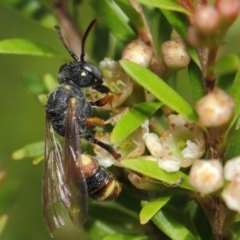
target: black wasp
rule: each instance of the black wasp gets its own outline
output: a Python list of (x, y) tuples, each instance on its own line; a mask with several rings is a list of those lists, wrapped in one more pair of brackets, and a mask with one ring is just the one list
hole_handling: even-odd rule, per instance
[[(92, 63), (84, 61), (84, 47), (86, 39), (90, 31), (98, 19), (94, 19), (90, 24), (83, 37), (82, 44), (82, 52), (79, 58), (71, 51), (61, 32), (60, 27), (56, 26), (57, 31), (63, 44), (74, 60), (74, 61), (61, 66), (58, 75), (59, 86), (55, 88), (48, 98), (46, 109), (45, 158), (43, 180), (43, 191), (42, 196), (43, 212), (49, 230), (52, 235), (57, 228), (64, 224), (63, 213), (62, 209), (66, 209), (71, 220), (76, 227), (81, 229), (83, 224), (87, 217), (88, 201), (88, 196), (95, 200), (102, 201), (109, 201), (115, 199), (119, 194), (121, 190), (120, 185), (113, 175), (98, 165), (97, 161), (92, 157), (81, 154), (80, 138), (84, 138), (91, 143), (99, 145), (107, 151), (117, 160), (120, 156), (112, 147), (94, 138), (94, 136), (87, 132), (87, 129), (96, 125), (102, 125), (105, 123), (100, 119), (96, 118), (92, 118), (92, 106), (102, 106), (108, 103), (112, 103), (113, 99), (109, 88), (103, 85), (103, 77), (99, 68)], [(107, 95), (95, 102), (88, 101), (80, 89), (90, 87), (100, 92)], [(55, 136), (54, 132), (65, 138), (62, 146)]]

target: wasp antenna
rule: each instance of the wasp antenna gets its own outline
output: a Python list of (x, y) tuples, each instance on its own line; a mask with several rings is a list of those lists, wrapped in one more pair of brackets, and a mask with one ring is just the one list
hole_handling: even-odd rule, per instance
[(89, 25), (87, 29), (84, 34), (82, 41), (82, 51), (80, 56), (80, 60), (83, 61), (84, 61), (85, 53), (85, 43), (87, 38), (89, 34), (89, 33), (93, 27), (93, 26), (100, 20), (97, 18), (93, 20)]
[(56, 25), (55, 24), (55, 29), (56, 29), (61, 41), (72, 57), (75, 61), (79, 61), (79, 59), (70, 48), (66, 40), (63, 35), (60, 27)]

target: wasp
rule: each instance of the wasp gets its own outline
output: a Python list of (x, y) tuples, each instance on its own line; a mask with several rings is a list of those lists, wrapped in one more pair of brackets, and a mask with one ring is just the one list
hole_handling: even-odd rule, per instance
[[(45, 156), (42, 186), (42, 194), (43, 214), (50, 233), (52, 236), (56, 229), (64, 224), (64, 211), (66, 211), (74, 225), (79, 229), (81, 229), (87, 217), (88, 207), (88, 197), (98, 201), (107, 201), (114, 200), (119, 195), (121, 188), (119, 183), (112, 174), (98, 164), (97, 160), (90, 156), (82, 155), (81, 148), (80, 139), (84, 138), (91, 143), (96, 144), (100, 146), (107, 151), (117, 160), (121, 157), (111, 146), (98, 140), (86, 130), (96, 125), (104, 125), (103, 120), (96, 118), (92, 118), (92, 106), (102, 106), (108, 103), (111, 104), (113, 99), (109, 88), (103, 85), (103, 77), (101, 71), (95, 64), (84, 61), (85, 54), (84, 49), (86, 39), (90, 31), (98, 19), (94, 19), (89, 25), (82, 39), (82, 51), (79, 58), (72, 52), (59, 27), (55, 26), (58, 33), (63, 44), (74, 60), (60, 67), (58, 74), (58, 78), (59, 84), (48, 97), (46, 108)], [(88, 101), (83, 93), (80, 89), (90, 87), (106, 95), (102, 98), (94, 102)], [(57, 135), (63, 136), (63, 143), (61, 144)]]

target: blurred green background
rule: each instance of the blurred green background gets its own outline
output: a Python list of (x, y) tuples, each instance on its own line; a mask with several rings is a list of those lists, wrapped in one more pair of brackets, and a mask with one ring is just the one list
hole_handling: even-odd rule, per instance
[[(54, 58), (47, 58), (13, 55), (8, 55), (0, 54), (0, 107), (1, 111), (0, 116), (0, 170), (6, 171), (6, 177), (2, 186), (16, 186), (15, 194), (12, 203), (6, 198), (6, 206), (0, 206), (1, 214), (6, 213), (9, 217), (7, 224), (0, 238), (2, 240), (26, 240), (51, 239), (42, 216), (41, 193), (42, 163), (34, 167), (31, 160), (12, 161), (11, 154), (16, 150), (29, 143), (44, 140), (45, 118), (44, 108), (33, 95), (26, 90), (21, 80), (24, 73), (28, 73), (33, 75), (41, 80), (46, 71), (56, 77), (60, 65), (64, 62)], [(44, 44), (68, 56), (60, 41), (54, 29), (48, 29), (43, 27), (37, 23), (18, 14), (18, 12), (7, 7), (0, 2), (0, 40), (11, 38), (24, 38), (33, 40)], [(222, 51), (235, 52), (239, 52), (240, 46), (240, 33), (239, 29), (240, 21), (238, 20), (230, 30), (226, 39), (226, 43), (223, 43)], [(54, 239), (80, 239), (81, 233), (77, 233), (72, 224), (66, 224), (68, 225), (59, 231)], [(94, 16), (87, 14), (79, 17), (88, 23)], [(91, 10), (86, 6), (87, 12)], [(9, 195), (11, 195), (11, 187), (9, 191)], [(86, 236), (81, 239), (87, 239)]]
[[(48, 72), (56, 76), (59, 68), (64, 62), (54, 58), (50, 58), (0, 54), (0, 107), (1, 111), (0, 118), (0, 170), (5, 170), (6, 176), (1, 187), (6, 186), (9, 192), (8, 195), (12, 195), (11, 186), (16, 187), (18, 191), (14, 190), (13, 202), (8, 201), (13, 197), (6, 198), (6, 206), (0, 206), (1, 214), (6, 213), (9, 217), (7, 224), (0, 238), (1, 240), (30, 239), (52, 239), (47, 231), (46, 225), (42, 216), (41, 193), (42, 163), (32, 166), (32, 159), (16, 161), (12, 160), (11, 155), (14, 151), (29, 143), (44, 140), (45, 118), (44, 107), (38, 102), (37, 98), (27, 91), (23, 84), (22, 79), (23, 74), (30, 74), (42, 80), (44, 74)], [(54, 29), (48, 29), (43, 27), (36, 22), (28, 19), (21, 15), (16, 11), (9, 8), (0, 2), (0, 40), (11, 38), (24, 38), (36, 41), (42, 43), (67, 55)], [(69, 224), (63, 231), (59, 231), (54, 239), (79, 239), (80, 234)]]

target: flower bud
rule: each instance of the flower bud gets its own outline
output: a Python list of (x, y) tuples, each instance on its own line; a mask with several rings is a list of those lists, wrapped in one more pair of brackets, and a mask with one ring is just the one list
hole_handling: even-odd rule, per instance
[(167, 41), (162, 44), (161, 49), (162, 57), (165, 64), (169, 69), (178, 70), (182, 69), (188, 66), (188, 65), (190, 61), (190, 57), (187, 51), (186, 47), (179, 37), (173, 40)]
[(221, 90), (217, 88), (215, 88), (215, 89), (196, 103), (196, 110), (199, 116), (199, 121), (203, 126), (210, 127), (217, 127), (225, 124), (228, 123), (232, 116), (234, 111), (235, 103), (232, 97), (231, 98), (228, 94)]
[(198, 30), (197, 31), (196, 27), (192, 26), (189, 26), (188, 29), (187, 33), (187, 37), (188, 43), (195, 47), (197, 47), (201, 46), (202, 42), (203, 44), (202, 34), (200, 34)]
[(237, 157), (227, 161), (224, 167), (224, 178), (229, 181), (232, 181), (236, 175), (240, 173), (240, 156), (238, 157)]
[(147, 45), (142, 41), (138, 39), (136, 39), (126, 46), (122, 54), (122, 59), (128, 60), (138, 64), (145, 67), (148, 67), (151, 61), (153, 55), (153, 51), (152, 48)]
[(226, 204), (229, 209), (234, 210), (238, 212), (240, 212), (240, 175), (235, 175), (235, 176), (232, 182), (224, 189), (222, 193), (222, 197), (224, 200)]
[(189, 183), (196, 189), (201, 193), (206, 194), (211, 193), (217, 190), (223, 186), (222, 166), (220, 162), (217, 160), (196, 160), (193, 164), (190, 171), (189, 178)]
[(195, 26), (198, 30), (200, 32), (204, 34), (209, 34), (216, 33), (219, 27), (220, 23), (220, 17), (218, 11), (212, 6), (208, 5), (204, 5), (197, 9), (194, 15), (194, 18)]
[(221, 20), (225, 23), (229, 25), (234, 22), (234, 21), (237, 17), (239, 12), (239, 0), (216, 0), (215, 5), (215, 6), (219, 13)]

